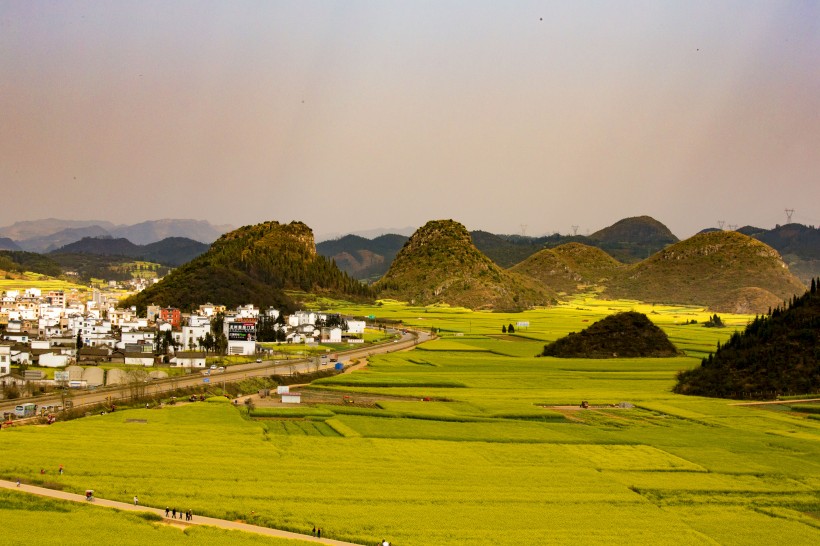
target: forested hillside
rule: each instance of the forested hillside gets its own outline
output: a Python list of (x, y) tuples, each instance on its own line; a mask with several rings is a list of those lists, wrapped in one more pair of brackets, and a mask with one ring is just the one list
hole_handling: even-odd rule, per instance
[(685, 394), (731, 398), (772, 398), (782, 394), (808, 394), (820, 392), (820, 294), (819, 279), (812, 279), (810, 290), (801, 296), (792, 298), (787, 306), (775, 308), (769, 315), (755, 318), (744, 331), (733, 334), (729, 341), (722, 346), (718, 345), (716, 352), (703, 360), (699, 368), (680, 373), (674, 392)]
[(293, 290), (332, 295), (343, 298), (367, 299), (371, 294), (368, 288), (338, 269), (332, 261), (316, 254), (312, 230), (300, 221), (283, 224), (273, 221), (237, 229), (220, 237), (206, 253), (175, 270), (159, 283), (123, 301), (124, 306), (136, 305), (140, 310), (152, 303), (165, 306), (174, 306), (185, 310), (209, 302), (216, 302), (232, 307), (251, 302), (262, 307), (275, 306), (288, 310), (294, 305), (284, 290)]

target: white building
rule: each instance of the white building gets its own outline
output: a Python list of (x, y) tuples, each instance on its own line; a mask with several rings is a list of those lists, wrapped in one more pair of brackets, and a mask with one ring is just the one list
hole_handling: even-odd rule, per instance
[(174, 366), (190, 368), (206, 368), (206, 357), (204, 352), (192, 351), (179, 351), (170, 360), (171, 364)]
[(4, 345), (0, 345), (0, 377), (11, 374), (11, 346), (3, 344)]
[(39, 366), (43, 367), (60, 368), (67, 366), (71, 362), (72, 358), (71, 356), (63, 354), (47, 353), (39, 355)]
[(366, 324), (365, 321), (353, 320), (347, 320), (347, 334), (364, 334)]

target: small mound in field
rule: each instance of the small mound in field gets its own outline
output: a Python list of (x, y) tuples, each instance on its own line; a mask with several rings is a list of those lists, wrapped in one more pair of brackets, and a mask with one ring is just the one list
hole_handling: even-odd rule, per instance
[(564, 358), (623, 358), (652, 357), (656, 358), (677, 356), (678, 351), (662, 330), (650, 321), (645, 314), (634, 312), (625, 312), (612, 315), (596, 322), (578, 334), (574, 332), (565, 337), (545, 346), (542, 355)]

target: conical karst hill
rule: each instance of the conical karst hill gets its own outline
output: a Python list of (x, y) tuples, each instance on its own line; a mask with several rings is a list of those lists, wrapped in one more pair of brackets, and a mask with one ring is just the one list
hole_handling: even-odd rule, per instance
[(607, 283), (606, 295), (616, 298), (638, 299), (645, 302), (702, 305), (716, 311), (742, 313), (764, 313), (774, 301), (781, 302), (804, 292), (806, 287), (791, 273), (777, 251), (757, 240), (737, 232), (717, 231), (699, 234), (668, 247), (649, 258), (622, 271)]
[(207, 302), (217, 303), (231, 307), (251, 303), (261, 306), (273, 306), (289, 309), (293, 304), (284, 291), (291, 290), (325, 294), (356, 299), (368, 298), (371, 290), (338, 269), (332, 261), (317, 254), (312, 230), (302, 222), (293, 222), (286, 224), (272, 221), (243, 227), (223, 235), (202, 255), (173, 271), (160, 282), (123, 301), (123, 305), (144, 308), (150, 304), (176, 307), (186, 310)]
[(397, 299), (420, 305), (443, 303), (475, 309), (484, 309), (502, 311), (511, 311), (551, 304), (554, 300), (553, 293), (532, 279), (502, 269), (474, 247), (469, 233), (463, 225), (453, 220), (438, 220), (429, 222), (413, 234), (396, 257), (387, 273), (375, 285), (380, 297)]
[(594, 285), (604, 282), (615, 274), (614, 273), (625, 266), (600, 249), (579, 243), (569, 243), (550, 249), (543, 249), (510, 269), (512, 271), (532, 278), (540, 282), (552, 291), (570, 294), (583, 291)]

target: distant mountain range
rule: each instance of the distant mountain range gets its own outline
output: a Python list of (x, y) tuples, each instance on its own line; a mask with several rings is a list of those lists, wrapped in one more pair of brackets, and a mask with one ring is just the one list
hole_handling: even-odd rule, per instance
[[(182, 237), (203, 243), (210, 244), (225, 232), (233, 230), (233, 226), (223, 225), (213, 225), (203, 220), (171, 219), (148, 221), (132, 225), (116, 225), (106, 221), (89, 220), (85, 221), (65, 220), (52, 218), (42, 220), (17, 222), (9, 226), (0, 228), (0, 238), (9, 238), (19, 248), (8, 248), (8, 250), (22, 250), (42, 253), (49, 252), (87, 237), (101, 237), (124, 238), (137, 245), (145, 245), (157, 242), (170, 237)], [(9, 244), (3, 244), (4, 239), (0, 239), (0, 249)]]
[(71, 243), (49, 253), (49, 255), (66, 254), (91, 254), (103, 256), (113, 256), (133, 258), (175, 267), (188, 262), (207, 251), (210, 245), (187, 238), (181, 237), (169, 237), (159, 241), (145, 245), (137, 245), (125, 238), (99, 237), (86, 237), (78, 241)]
[(448, 220), (431, 222), (416, 232), (404, 246), (387, 272), (374, 286), (380, 297), (393, 298), (422, 305), (441, 303), (479, 309), (504, 311), (548, 304), (554, 294), (573, 294), (594, 289), (606, 298), (631, 299), (654, 303), (702, 305), (716, 311), (739, 313), (763, 313), (806, 289), (789, 270), (776, 251), (764, 243), (740, 233), (721, 231), (701, 234), (673, 244), (634, 264), (620, 263), (600, 249), (579, 243), (570, 243), (551, 249), (543, 249), (514, 267), (503, 270), (478, 250), (461, 224)]
[[(499, 235), (479, 230), (470, 232), (472, 240), (477, 249), (503, 268), (515, 266), (543, 249), (552, 249), (570, 243), (579, 243), (598, 248), (625, 264), (637, 263), (680, 240), (664, 225), (648, 215), (624, 219), (591, 235), (554, 235), (535, 237), (516, 235)], [(336, 261), (341, 269), (357, 279), (372, 281), (385, 274), (396, 254), (407, 241), (407, 237), (397, 234), (383, 236), (372, 240), (357, 236), (348, 236), (318, 243), (317, 252)], [(762, 241), (778, 251), (793, 273), (807, 286), (811, 279), (820, 275), (820, 230), (798, 224), (788, 224), (771, 230), (749, 227), (742, 228), (737, 231)]]

